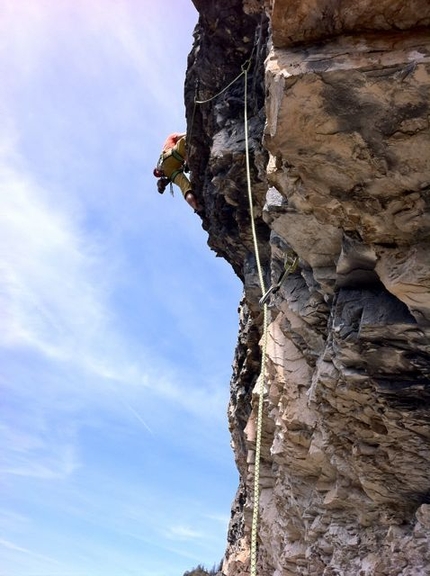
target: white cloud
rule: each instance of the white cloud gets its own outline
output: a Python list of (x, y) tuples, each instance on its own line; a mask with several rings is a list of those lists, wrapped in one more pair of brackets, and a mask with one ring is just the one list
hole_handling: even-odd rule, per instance
[(30, 77), (40, 68), (40, 56), (49, 41), (49, 37), (46, 32), (44, 12), (42, 4), (25, 0), (18, 2), (11, 0), (3, 0), (0, 6), (0, 35), (1, 39), (0, 46), (0, 71), (8, 65), (17, 71), (18, 75), (14, 77), (9, 77), (6, 86), (16, 82), (20, 74)]
[[(2, 393), (2, 469), (9, 472), (5, 482), (12, 510), (0, 511), (0, 521), (9, 537), (1, 543), (18, 574), (69, 574), (76, 563), (85, 567), (81, 574), (176, 574), (180, 557), (204, 561), (203, 550), (208, 556), (221, 523), (202, 515), (205, 495), (201, 480), (207, 481), (215, 462), (225, 469), (220, 428), (224, 428), (228, 375), (219, 374), (217, 342), (205, 359), (205, 348), (219, 328), (199, 317), (212, 305), (209, 296), (212, 285), (203, 281), (213, 273), (200, 263), (207, 250), (199, 222), (179, 196), (160, 198), (147, 168), (157, 156), (166, 131), (184, 127), (182, 81), (185, 68), (184, 48), (175, 41), (191, 43), (190, 9), (171, 1), (164, 5), (112, 0), (39, 0), (0, 1), (0, 113), (2, 120), (0, 139), (0, 361)], [(65, 568), (58, 569), (31, 555), (33, 550), (65, 559)], [(196, 460), (201, 467), (186, 481), (187, 470)], [(134, 548), (127, 531), (142, 539)], [(15, 501), (22, 518), (12, 513)], [(118, 547), (111, 549), (112, 534)], [(220, 288), (224, 302), (227, 291)]]
[[(72, 207), (55, 204), (51, 191), (39, 187), (30, 177), (3, 166), (0, 170), (0, 199), (2, 207), (0, 214), (0, 306), (4, 312), (0, 345), (9, 350), (34, 350), (51, 362), (59, 376), (52, 383), (56, 393), (49, 393), (49, 406), (39, 406), (40, 418), (48, 419), (51, 412), (64, 410), (64, 398), (71, 400), (81, 409), (80, 396), (88, 403), (92, 394), (87, 385), (93, 386), (94, 400), (117, 410), (125, 409), (132, 419), (151, 432), (147, 419), (147, 397), (162, 398), (176, 412), (183, 410), (198, 418), (206, 418), (208, 405), (218, 421), (224, 415), (225, 391), (209, 381), (195, 382), (196, 376), (180, 372), (162, 357), (140, 349), (138, 354), (128, 352), (130, 346), (117, 331), (109, 298), (115, 282), (115, 270), (120, 259), (118, 252), (113, 256), (100, 247), (95, 238), (79, 226), (80, 210), (72, 202)], [(22, 466), (13, 461), (8, 471), (37, 476), (58, 476), (73, 471), (71, 460), (60, 461), (51, 454), (47, 463)], [(76, 387), (72, 377), (74, 369), (90, 375), (86, 386)], [(60, 448), (67, 452), (67, 444), (58, 439)], [(49, 390), (50, 384), (45, 378), (42, 390)], [(22, 391), (28, 398), (33, 391)], [(61, 374), (68, 370), (68, 380)]]
[[(215, 374), (209, 374), (213, 380), (196, 381), (196, 375), (171, 366), (169, 360), (140, 348), (137, 355), (135, 346), (125, 340), (116, 328), (110, 298), (121, 256), (116, 251), (113, 257), (89, 231), (85, 231), (80, 224), (81, 208), (72, 200), (63, 205), (55, 202), (52, 191), (38, 185), (30, 176), (4, 164), (0, 168), (0, 306), (4, 311), (0, 346), (7, 350), (16, 350), (23, 354), (32, 350), (50, 363), (51, 376), (39, 376), (38, 390), (28, 387), (26, 381), (15, 380), (12, 387), (32, 410), (26, 414), (26, 425), (17, 418), (5, 432), (16, 434), (13, 440), (4, 444), (14, 448), (7, 451), (8, 460), (5, 468), (10, 474), (56, 479), (72, 474), (80, 464), (74, 433), (68, 438), (55, 435), (48, 441), (39, 428), (52, 428), (54, 414), (74, 410), (77, 427), (80, 421), (78, 413), (92, 405), (97, 409), (124, 413), (150, 433), (154, 433), (147, 417), (154, 421), (162, 398), (163, 410), (173, 415), (184, 411), (194, 418), (207, 420), (208, 405), (214, 415), (207, 425), (212, 429), (223, 419), (226, 399)], [(85, 376), (85, 385), (77, 385), (79, 372)], [(191, 322), (192, 310), (188, 311), (187, 322)]]
[(7, 474), (13, 476), (20, 476), (28, 478), (34, 478), (46, 480), (51, 480), (64, 479), (70, 476), (79, 467), (75, 453), (75, 446), (71, 445), (63, 445), (59, 446), (55, 446), (55, 454), (47, 454), (46, 446), (40, 455), (32, 455), (25, 459), (21, 459), (10, 463), (2, 470), (2, 474)]
[(3, 421), (0, 425), (0, 437), (3, 448), (0, 469), (3, 475), (16, 476), (49, 480), (65, 479), (72, 475), (80, 466), (77, 444), (77, 425), (63, 419), (60, 413), (48, 418), (46, 413), (38, 406), (36, 399), (35, 405), (22, 405), (19, 414), (12, 410), (4, 411)]
[(38, 560), (42, 560), (51, 564), (60, 565), (62, 564), (57, 561), (51, 557), (37, 553), (29, 549), (16, 544), (8, 540), (0, 538), (0, 547), (9, 550), (22, 554), (30, 556)]
[(52, 198), (49, 206), (44, 198), (45, 192), (27, 178), (3, 166), (0, 170), (0, 199), (2, 208), (0, 214), (1, 305), (7, 315), (1, 338), (2, 346), (33, 346), (46, 355), (65, 360), (80, 353), (106, 324), (106, 310), (103, 305), (106, 299), (106, 294), (102, 279), (97, 277), (99, 263), (92, 253), (91, 239), (85, 238), (73, 222), (70, 216), (57, 208)]
[(71, 202), (62, 207), (52, 191), (40, 187), (30, 176), (0, 164), (0, 307), (3, 319), (0, 346), (9, 349), (34, 349), (43, 356), (52, 360), (70, 363), (102, 379), (122, 382), (132, 379), (144, 386), (147, 378), (124, 352), (126, 346), (115, 327), (115, 318), (109, 299), (115, 284), (115, 277), (121, 256), (120, 252), (109, 250), (109, 240), (90, 233), (80, 225), (80, 209)]
[(166, 534), (168, 538), (176, 540), (192, 540), (204, 538), (204, 534), (188, 526), (182, 525), (175, 525), (168, 528), (167, 534)]
[(211, 514), (207, 514), (206, 517), (211, 520), (213, 520), (227, 526), (230, 520), (230, 516), (226, 514), (218, 514), (215, 513)]

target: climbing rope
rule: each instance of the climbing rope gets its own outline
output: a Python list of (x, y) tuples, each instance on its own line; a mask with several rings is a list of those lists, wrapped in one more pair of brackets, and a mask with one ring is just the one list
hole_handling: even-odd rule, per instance
[(263, 413), (268, 335), (268, 307), (267, 303), (269, 296), (278, 290), (287, 276), (295, 271), (298, 265), (298, 256), (291, 250), (287, 251), (284, 264), (284, 269), (277, 282), (266, 291), (259, 251), (258, 240), (256, 232), (251, 183), (249, 152), (248, 117), (247, 113), (248, 97), (248, 87), (247, 76), (251, 61), (247, 61), (242, 68), (244, 75), (244, 130), (247, 185), (251, 226), (257, 269), (262, 297), (259, 302), (263, 309), (263, 339), (260, 372), (257, 382), (258, 404), (257, 415), (254, 473), (253, 504), (251, 533), (250, 576), (257, 576), (257, 544), (259, 517), (260, 491), (260, 475), (263, 422)]
[[(246, 167), (247, 187), (252, 235), (259, 281), (262, 297), (260, 301), (263, 307), (263, 336), (262, 353), (260, 373), (257, 380), (256, 387), (258, 398), (256, 434), (253, 493), (253, 505), (251, 535), (250, 570), (250, 576), (257, 576), (257, 546), (260, 494), (260, 473), (264, 398), (266, 363), (268, 335), (268, 307), (266, 302), (268, 297), (265, 286), (259, 250), (255, 221), (251, 184), (248, 124), (248, 75), (257, 41), (257, 37), (250, 56), (241, 66), (241, 71), (227, 86), (211, 97), (205, 100), (199, 100), (195, 97), (190, 132), (190, 140), (192, 135), (195, 113), (197, 105), (208, 103), (222, 94), (244, 75), (244, 126)], [(290, 272), (295, 264), (289, 263), (289, 268), (284, 274), (282, 279)], [(273, 292), (273, 286), (268, 292)]]
[(249, 57), (241, 67), (241, 71), (239, 74), (217, 93), (209, 98), (202, 100), (198, 100), (196, 96), (198, 89), (198, 79), (196, 84), (195, 91), (194, 103), (189, 134), (189, 140), (192, 140), (193, 131), (195, 115), (197, 105), (205, 104), (210, 102), (217, 98), (226, 91), (246, 73), (248, 72), (255, 50), (258, 43), (257, 40), (257, 29), (256, 31), (256, 35), (253, 47), (251, 53)]
[[(260, 489), (260, 471), (264, 396), (266, 357), (267, 351), (268, 306), (264, 302), (263, 307), (263, 341), (261, 365), (260, 373), (257, 382), (258, 403), (254, 471), (253, 502), (253, 507), (251, 533), (251, 546), (250, 559), (251, 576), (256, 576), (257, 570), (257, 544), (259, 513)], [(248, 72), (250, 65), (250, 60), (241, 67), (244, 74), (244, 126), (246, 167), (247, 185), (249, 205), (251, 225), (254, 248), (261, 292), (264, 296), (266, 292), (259, 251), (255, 222), (252, 193), (249, 154), (248, 113), (247, 115), (248, 97)]]
[[(205, 100), (199, 100), (195, 99), (194, 102), (195, 105), (200, 104), (204, 104), (209, 102), (215, 99), (223, 93), (235, 83), (245, 73), (242, 68), (242, 70), (230, 83), (217, 93), (213, 96)], [(251, 57), (250, 59), (246, 62), (251, 62)]]
[[(257, 570), (257, 544), (259, 513), (260, 489), (260, 469), (262, 436), (266, 357), (267, 353), (268, 319), (268, 307), (265, 301), (263, 307), (263, 338), (261, 368), (256, 387), (258, 396), (255, 456), (254, 470), (253, 503), (251, 534), (251, 550), (250, 554), (251, 576), (256, 576)], [(194, 106), (190, 133), (192, 133), (196, 106), (210, 102), (222, 94), (240, 78), (244, 75), (244, 126), (247, 187), (251, 226), (255, 256), (260, 287), (263, 298), (266, 293), (260, 256), (256, 229), (252, 195), (249, 153), (248, 114), (247, 108), (248, 104), (248, 74), (252, 61), (255, 45), (254, 45), (250, 58), (242, 64), (240, 73), (226, 86), (212, 97), (205, 100), (194, 100)]]
[[(191, 142), (193, 133), (194, 123), (195, 116), (197, 105), (205, 104), (210, 102), (218, 97), (225, 92), (238, 80), (245, 74), (242, 64), (242, 69), (240, 73), (228, 84), (213, 96), (207, 99), (203, 100), (198, 100), (195, 96), (191, 122), (189, 133), (189, 139)], [(254, 47), (250, 57), (244, 64), (250, 63), (254, 51)], [(196, 84), (196, 94), (198, 89), (198, 84)]]

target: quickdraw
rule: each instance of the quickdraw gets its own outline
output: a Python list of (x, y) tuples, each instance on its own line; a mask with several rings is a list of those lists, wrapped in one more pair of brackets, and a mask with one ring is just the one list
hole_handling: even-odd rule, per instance
[(289, 250), (286, 255), (284, 265), (284, 269), (276, 283), (271, 285), (271, 286), (259, 301), (259, 304), (262, 306), (267, 303), (270, 296), (278, 291), (287, 276), (292, 273), (296, 271), (299, 261), (298, 256), (291, 250)]

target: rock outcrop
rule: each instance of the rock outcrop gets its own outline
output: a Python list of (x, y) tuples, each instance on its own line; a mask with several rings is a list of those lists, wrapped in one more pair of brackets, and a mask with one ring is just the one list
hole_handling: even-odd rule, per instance
[[(244, 119), (245, 77), (247, 81), (247, 107), (252, 188), (257, 236), (267, 287), (281, 276), (286, 255), (293, 250), (300, 262), (269, 300), (270, 318), (265, 386), (258, 561), (258, 575), (418, 576), (430, 573), (430, 11), (428, 0), (342, 0), (193, 0), (200, 15), (189, 59), (185, 89), (190, 163), (194, 186), (204, 208), (203, 221), (212, 250), (228, 260), (245, 285), (240, 312), (240, 329), (233, 370), (229, 419), (233, 447), (241, 480), (233, 507), (223, 571), (226, 576), (248, 574), (258, 374), (261, 360), (262, 313), (247, 194)], [(229, 85), (245, 68), (250, 71)]]

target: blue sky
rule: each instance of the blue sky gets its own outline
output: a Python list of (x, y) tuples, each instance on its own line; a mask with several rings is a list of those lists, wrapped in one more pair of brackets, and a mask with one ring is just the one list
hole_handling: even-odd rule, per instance
[(177, 576), (201, 562), (209, 567), (221, 559), (225, 546), (230, 506), (238, 481), (229, 442), (226, 413), (241, 286), (230, 267), (210, 251), (198, 218), (178, 194), (159, 196), (151, 171), (167, 133), (185, 130), (183, 89), (186, 61), (198, 15), (190, 0), (91, 0), (0, 0), (0, 309), (2, 328), (0, 335), (1, 436), (0, 471), (0, 576)]

